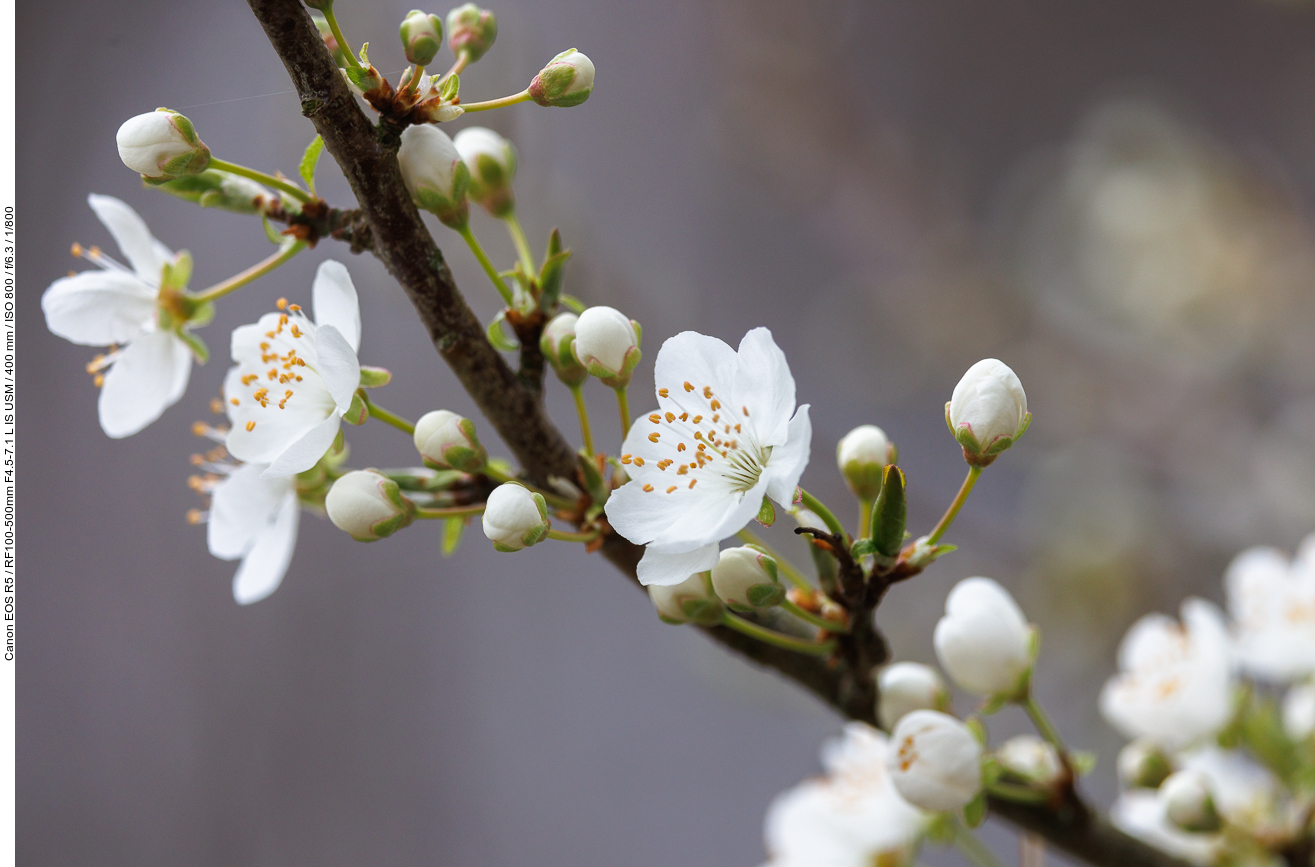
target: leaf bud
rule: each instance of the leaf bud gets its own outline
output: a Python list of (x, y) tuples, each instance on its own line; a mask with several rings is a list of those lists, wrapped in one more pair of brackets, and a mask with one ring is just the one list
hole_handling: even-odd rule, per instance
[(459, 131), (454, 138), (454, 144), (469, 172), (468, 195), (495, 217), (506, 217), (514, 211), (515, 201), (512, 183), (517, 167), (517, 154), (511, 142), (494, 131), (483, 127), (468, 127)]
[(707, 573), (697, 573), (679, 584), (667, 586), (649, 585), (647, 589), (660, 619), (669, 624), (693, 623), (706, 626), (720, 623), (723, 616), (723, 605), (713, 590)]
[(425, 464), (436, 469), (454, 469), (476, 474), (487, 465), (487, 451), (478, 440), (474, 423), (470, 420), (448, 410), (437, 410), (425, 414), (416, 423), (413, 438), (415, 446), (424, 459)]
[(399, 28), (399, 33), (408, 62), (420, 66), (426, 66), (433, 61), (442, 45), (443, 23), (439, 16), (412, 9), (404, 18)]
[(388, 536), (410, 524), (414, 518), (415, 505), (402, 496), (396, 482), (374, 470), (360, 470), (347, 473), (334, 482), (325, 499), (325, 508), (333, 524), (359, 541), (372, 542)]
[(550, 527), (545, 500), (542, 496), (515, 482), (506, 482), (490, 492), (482, 519), (482, 528), (486, 537), (493, 542), (496, 550), (503, 552), (515, 552), (534, 545), (546, 538)]
[(595, 70), (593, 63), (586, 55), (572, 48), (557, 55), (534, 77), (528, 89), (531, 98), (541, 106), (571, 107), (583, 103), (590, 96), (594, 84)]
[(773, 558), (752, 547), (742, 546), (720, 551), (718, 563), (712, 569), (712, 585), (717, 596), (732, 610), (744, 612), (774, 607), (780, 604), (785, 597), (785, 591), (779, 580), (777, 563)]
[(449, 46), (457, 58), (466, 53), (469, 64), (477, 61), (493, 46), (497, 33), (497, 23), (495, 15), (489, 10), (480, 8), (473, 3), (467, 3), (450, 11), (447, 16), (448, 40)]
[(117, 131), (116, 139), (119, 156), (125, 165), (148, 180), (166, 180), (182, 175), (196, 174), (206, 169), (211, 157), (209, 148), (200, 140), (191, 121), (180, 113), (161, 107), (155, 111), (135, 116), (124, 122)]
[(458, 230), (464, 228), (468, 221), (468, 205), (466, 195), (469, 182), (469, 173), (450, 137), (432, 125), (411, 125), (402, 132), (398, 160), (404, 182), (416, 206), (435, 214), (445, 225)]
[(610, 387), (623, 388), (629, 383), (632, 372), (641, 358), (640, 348), (641, 334), (638, 324), (612, 307), (596, 306), (587, 309), (579, 316), (575, 325), (575, 339), (571, 347), (579, 363), (590, 373)]

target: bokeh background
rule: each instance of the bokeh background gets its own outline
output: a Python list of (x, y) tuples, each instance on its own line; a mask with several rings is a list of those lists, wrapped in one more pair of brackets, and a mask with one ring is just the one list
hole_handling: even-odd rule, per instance
[[(567, 111), (526, 105), (481, 117), (519, 145), (521, 215), (537, 246), (556, 225), (574, 250), (567, 291), (624, 309), (644, 324), (650, 360), (663, 339), (689, 327), (735, 342), (750, 326), (771, 326), (814, 413), (814, 455), (804, 483), (848, 514), (853, 509), (832, 460), (834, 442), (854, 424), (880, 423), (898, 444), (911, 487), (913, 529), (930, 527), (964, 470), (941, 410), (962, 370), (984, 355), (1005, 359), (1024, 380), (1036, 421), (1020, 444), (989, 470), (951, 534), (962, 549), (892, 595), (877, 616), (899, 657), (932, 662), (930, 632), (950, 585), (969, 574), (991, 574), (1011, 588), (1044, 633), (1038, 691), (1073, 744), (1098, 749), (1102, 763), (1086, 788), (1101, 802), (1112, 798), (1115, 736), (1096, 715), (1096, 696), (1127, 623), (1193, 593), (1219, 600), (1221, 569), (1240, 547), (1258, 542), (1292, 548), (1315, 524), (1315, 111), (1315, 9), (1263, 0), (1119, 0), (1045, 3), (498, 0), (498, 46), (464, 77), (467, 101), (517, 91), (554, 52), (575, 45), (595, 59), (599, 83), (587, 105)], [(474, 412), (432, 350), (401, 291), (372, 259), (329, 242), (223, 303), (203, 336), (215, 351), (180, 403), (139, 436), (110, 442), (97, 427), (88, 349), (61, 342), (43, 329), (39, 293), (70, 268), (69, 243), (112, 245), (84, 202), (92, 190), (129, 201), (169, 246), (193, 251), (200, 288), (268, 254), (259, 224), (145, 190), (115, 157), (114, 132), (123, 119), (163, 104), (186, 112), (217, 156), (290, 175), (313, 132), (281, 67), (244, 3), (25, 3), (18, 8), (21, 486), (18, 846), (23, 865), (754, 865), (761, 859), (761, 816), (773, 795), (817, 770), (817, 748), (841, 723), (805, 695), (655, 616), (646, 598), (602, 562), (556, 542), (516, 556), (494, 553), (475, 528), (450, 560), (439, 557), (438, 527), (420, 526), (368, 547), (307, 516), (286, 582), (270, 599), (242, 609), (230, 597), (232, 565), (207, 556), (203, 529), (188, 525), (191, 428), (220, 389), (228, 330), (263, 313), (280, 294), (304, 303), (319, 260), (345, 259), (364, 303), (363, 361), (396, 372), (380, 400), (411, 418), (438, 407)], [(405, 66), (395, 29), (410, 2), (341, 0), (341, 23), (391, 78)], [(381, 425), (348, 430), (356, 466), (414, 463), (408, 439)], [(495, 297), (455, 235), (433, 226), (473, 307), (487, 321)], [(610, 393), (589, 389), (601, 443), (618, 444)], [(349, 204), (345, 182), (326, 156), (319, 187), (331, 202)], [(479, 216), (475, 228), (502, 262), (513, 255), (499, 226)], [(575, 431), (566, 391), (553, 385), (549, 403), (566, 430)], [(647, 364), (632, 389), (637, 412), (652, 388)], [(1012, 835), (988, 827), (991, 844), (1010, 854)], [(991, 725), (1001, 735), (1022, 727), (1008, 712)], [(927, 864), (955, 863), (953, 854), (930, 850)]]

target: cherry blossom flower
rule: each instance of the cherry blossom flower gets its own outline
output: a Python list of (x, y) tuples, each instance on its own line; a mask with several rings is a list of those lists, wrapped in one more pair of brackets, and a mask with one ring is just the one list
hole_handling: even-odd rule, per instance
[(1100, 696), (1101, 711), (1111, 724), (1128, 736), (1145, 738), (1169, 749), (1177, 749), (1216, 732), (1226, 723), (1231, 713), (1233, 680), (1230, 645), (1222, 613), (1210, 602), (1193, 598), (1182, 603), (1182, 625), (1163, 614), (1145, 615), (1130, 628), (1119, 649), (1120, 673), (1107, 682)]
[(350, 408), (361, 377), (356, 351), (360, 340), (360, 318), (356, 292), (345, 266), (329, 259), (320, 265), (313, 284), (314, 322), (295, 305), (288, 306), (287, 312), (265, 314), (256, 324), (239, 327), (232, 334), (232, 358), (236, 365), (228, 373), (224, 387), (226, 407), (232, 426), (225, 444), (238, 460), (267, 465), (263, 477), (290, 476), (310, 468), (328, 451), (336, 438), (343, 415)]
[(234, 468), (211, 489), (211, 502), (207, 523), (207, 542), (210, 554), (221, 559), (242, 561), (233, 579), (233, 592), (236, 602), (244, 605), (259, 601), (274, 592), (281, 582), (290, 563), (297, 537), (300, 510), (294, 476), (269, 477), (263, 476), (264, 464), (243, 464)]
[(1166, 814), (1165, 806), (1154, 790), (1138, 789), (1123, 793), (1110, 808), (1111, 822), (1122, 831), (1174, 856), (1199, 865), (1212, 865), (1223, 850), (1224, 842), (1222, 834), (1206, 834), (1183, 831), (1171, 823)]
[(865, 724), (851, 723), (845, 727), (843, 737), (825, 744), (821, 757), (828, 774), (824, 777), (806, 781), (778, 796), (769, 808), (765, 821), (765, 842), (771, 867), (860, 867), (911, 864), (931, 816), (906, 802), (895, 789), (886, 767), (889, 745), (886, 736)]
[(689, 331), (668, 339), (657, 356), (654, 370), (659, 409), (636, 420), (623, 443), (621, 461), (632, 480), (614, 493), (606, 504), (607, 519), (621, 536), (648, 547), (637, 569), (641, 584), (676, 585), (697, 572), (711, 569), (718, 561), (718, 543), (739, 531), (757, 515), (765, 496), (788, 507), (808, 459), (811, 434), (807, 405), (795, 408), (795, 384), (785, 358), (766, 328), (749, 331), (736, 351), (720, 340)]
[(1229, 610), (1234, 622), (1235, 650), (1240, 666), (1255, 677), (1276, 682), (1291, 682), (1315, 673), (1315, 534), (1305, 540), (1294, 561), (1290, 561), (1280, 552), (1271, 548), (1257, 547), (1244, 551), (1230, 564), (1224, 578)]
[(177, 260), (172, 252), (153, 237), (141, 217), (125, 203), (112, 197), (91, 194), (88, 203), (115, 240), (128, 265), (121, 264), (94, 247), (87, 249), (75, 244), (74, 251), (100, 267), (57, 280), (43, 294), (41, 304), (49, 331), (76, 344), (112, 347), (108, 353), (96, 357), (87, 367), (101, 387), (98, 405), (99, 422), (108, 437), (120, 438), (135, 434), (160, 417), (165, 410), (180, 399), (188, 383), (194, 351), (180, 335), (181, 325), (173, 329), (159, 326), (162, 273)]

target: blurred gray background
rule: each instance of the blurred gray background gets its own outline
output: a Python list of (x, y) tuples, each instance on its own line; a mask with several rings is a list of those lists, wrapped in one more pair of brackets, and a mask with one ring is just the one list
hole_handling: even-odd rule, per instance
[[(1072, 743), (1102, 753), (1088, 791), (1107, 802), (1118, 739), (1095, 715), (1095, 697), (1126, 624), (1193, 593), (1219, 599), (1222, 566), (1244, 544), (1293, 547), (1315, 524), (1315, 252), (1308, 214), (1315, 190), (1315, 11), (1303, 5), (1240, 0), (992, 3), (506, 1), (496, 48), (463, 78), (467, 101), (517, 91), (553, 53), (575, 45), (597, 63), (597, 91), (580, 109), (520, 107), (481, 117), (520, 147), (520, 211), (537, 248), (556, 225), (574, 250), (567, 291), (623, 309), (643, 323), (649, 360), (665, 337), (691, 326), (734, 343), (751, 326), (771, 326), (814, 413), (814, 455), (804, 483), (847, 515), (854, 510), (833, 464), (833, 443), (854, 424), (877, 422), (897, 441), (911, 486), (913, 531), (925, 532), (958, 486), (964, 467), (943, 423), (943, 405), (962, 370), (984, 355), (1005, 359), (1025, 382), (1036, 423), (987, 474), (950, 536), (962, 549), (892, 595), (877, 616), (899, 657), (932, 661), (930, 632), (950, 585), (969, 574), (991, 574), (1013, 589), (1044, 635), (1038, 689)], [(23, 3), (19, 9), (18, 102), (22, 452), (18, 803), (20, 862), (31, 865), (754, 865), (761, 859), (761, 815), (773, 795), (818, 769), (816, 750), (840, 723), (808, 697), (656, 618), (646, 598), (601, 561), (555, 542), (518, 555), (495, 554), (474, 527), (454, 558), (440, 559), (437, 527), (419, 526), (369, 547), (306, 515), (291, 571), (271, 599), (240, 609), (229, 595), (234, 565), (207, 556), (203, 528), (188, 525), (191, 428), (220, 389), (230, 328), (257, 318), (280, 295), (306, 304), (314, 267), (327, 256), (346, 260), (363, 300), (363, 360), (396, 372), (380, 401), (410, 418), (437, 407), (474, 411), (434, 354), (401, 291), (372, 259), (328, 242), (223, 303), (203, 335), (215, 352), (180, 403), (139, 436), (111, 442), (99, 430), (86, 349), (51, 337), (40, 318), (39, 293), (70, 268), (69, 243), (113, 245), (84, 202), (93, 190), (129, 201), (169, 246), (194, 252), (196, 288), (212, 284), (268, 254), (258, 223), (146, 191), (116, 157), (113, 133), (126, 117), (164, 105), (185, 111), (219, 157), (292, 175), (313, 130), (246, 4), (230, 3)], [(339, 2), (343, 28), (392, 79), (405, 65), (394, 33), (409, 2)], [(414, 463), (407, 438), (377, 424), (348, 431), (356, 466)], [(433, 226), (473, 307), (487, 321), (495, 297), (455, 234)], [(619, 444), (610, 393), (589, 388), (601, 444)], [(332, 203), (351, 204), (344, 180), (326, 156), (319, 188)], [(475, 227), (500, 262), (513, 256), (500, 227), (480, 215)], [(549, 403), (567, 431), (576, 430), (565, 390), (553, 385)], [(651, 366), (643, 365), (632, 391), (636, 412), (651, 403)], [(1009, 854), (1012, 836), (988, 827), (992, 845)], [(1007, 713), (991, 725), (1004, 734), (1022, 725)]]

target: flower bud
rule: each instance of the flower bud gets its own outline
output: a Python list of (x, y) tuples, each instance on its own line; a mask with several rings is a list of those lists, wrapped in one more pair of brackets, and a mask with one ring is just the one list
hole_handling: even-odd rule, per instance
[(837, 462), (841, 472), (854, 495), (864, 501), (873, 501), (880, 492), (884, 466), (895, 463), (897, 451), (882, 429), (874, 425), (862, 425), (852, 430), (841, 439), (837, 447)]
[(780, 604), (785, 597), (785, 591), (779, 581), (777, 565), (774, 559), (751, 547), (743, 546), (720, 551), (718, 563), (712, 569), (712, 582), (715, 593), (730, 609), (742, 612), (774, 607)]
[(396, 482), (373, 470), (351, 471), (335, 481), (325, 499), (325, 508), (332, 523), (358, 541), (371, 542), (386, 537), (412, 523), (415, 512), (414, 504), (403, 497)]
[(557, 315), (545, 326), (540, 342), (541, 351), (553, 368), (559, 380), (569, 387), (576, 387), (587, 378), (588, 372), (575, 356), (573, 346), (576, 336), (577, 314), (564, 312)]
[(878, 675), (879, 698), (878, 717), (881, 726), (888, 731), (892, 730), (901, 718), (916, 710), (929, 710), (946, 711), (949, 707), (949, 695), (939, 674), (929, 666), (912, 662), (900, 662), (885, 667)]
[(418, 66), (425, 66), (433, 61), (442, 45), (443, 23), (439, 16), (412, 9), (404, 18), (398, 30), (408, 62)]
[(595, 69), (593, 63), (587, 56), (573, 48), (557, 55), (535, 76), (528, 89), (531, 99), (543, 106), (569, 107), (579, 105), (588, 99), (594, 85)]
[(1282, 725), (1287, 736), (1296, 742), (1305, 741), (1315, 730), (1315, 686), (1308, 682), (1291, 687), (1283, 699), (1281, 710)]
[(952, 811), (962, 808), (975, 798), (982, 787), (981, 746), (968, 727), (952, 716), (933, 710), (916, 710), (904, 716), (895, 727), (887, 755), (887, 764), (894, 786), (904, 799), (915, 806), (932, 811)]
[(453, 142), (470, 174), (468, 195), (495, 217), (505, 217), (514, 210), (515, 200), (512, 185), (517, 166), (516, 152), (511, 142), (492, 130), (481, 127), (468, 127), (458, 131)]
[(946, 613), (937, 624), (933, 636), (936, 653), (941, 665), (956, 684), (966, 691), (986, 697), (1003, 696), (1009, 698), (1021, 697), (1026, 691), (1028, 674), (1033, 662), (1033, 631), (1015, 601), (1005, 589), (989, 578), (973, 577), (959, 582), (946, 598)]
[(495, 549), (502, 552), (514, 552), (533, 545), (545, 539), (550, 528), (545, 500), (540, 494), (532, 492), (519, 483), (509, 482), (501, 485), (490, 493), (482, 519), (483, 532), (494, 544)]
[(263, 213), (278, 201), (277, 197), (259, 184), (246, 178), (212, 169), (208, 169), (197, 174), (181, 176), (158, 184), (156, 188), (182, 199), (198, 204), (203, 207), (212, 207), (236, 213), (246, 214)]
[(700, 625), (712, 625), (722, 622), (723, 607), (713, 590), (705, 573), (697, 573), (681, 583), (672, 586), (648, 585), (648, 592), (661, 620), (674, 625), (690, 622)]
[(461, 230), (468, 222), (468, 206), (466, 195), (469, 179), (469, 172), (450, 138), (442, 131), (431, 125), (411, 125), (402, 132), (398, 158), (404, 182), (416, 206), (434, 213), (446, 226)]
[(1203, 772), (1194, 770), (1182, 770), (1169, 775), (1160, 786), (1159, 797), (1168, 820), (1184, 830), (1196, 832), (1209, 832), (1218, 830), (1221, 825), (1221, 820), (1214, 803), (1210, 788), (1209, 780)]
[(312, 9), (322, 12), (326, 12), (333, 8), (333, 0), (304, 0), (306, 6)]
[(619, 389), (629, 383), (631, 373), (640, 360), (640, 330), (637, 324), (612, 307), (598, 306), (586, 309), (575, 322), (575, 337), (572, 348), (577, 359), (589, 373), (597, 377), (605, 384)]
[(1117, 772), (1120, 781), (1125, 788), (1140, 788), (1157, 789), (1173, 770), (1170, 759), (1158, 745), (1146, 740), (1134, 740), (1123, 747), (1118, 754), (1117, 763)]
[(474, 3), (467, 3), (450, 11), (447, 17), (449, 47), (458, 58), (465, 52), (471, 63), (478, 61), (494, 43), (497, 33), (497, 19), (491, 11), (477, 7)]
[(479, 472), (487, 463), (487, 452), (478, 439), (474, 422), (448, 410), (437, 410), (425, 414), (416, 422), (413, 438), (415, 446), (424, 459), (426, 465), (436, 469), (453, 469), (471, 473)]
[(1007, 740), (995, 753), (995, 757), (1004, 770), (1033, 784), (1049, 786), (1057, 782), (1064, 773), (1064, 766), (1057, 751), (1053, 745), (1035, 735), (1025, 734)]
[(966, 461), (976, 466), (988, 466), (998, 454), (1009, 448), (1030, 424), (1031, 417), (1027, 409), (1026, 396), (1020, 381), (1012, 370), (997, 359), (984, 359), (971, 366), (953, 390), (951, 401), (946, 405), (946, 419), (952, 433), (963, 448)]
[(177, 112), (161, 108), (155, 111), (136, 116), (124, 122), (118, 130), (116, 137), (119, 156), (125, 165), (148, 180), (162, 180), (203, 171), (210, 162), (210, 150), (199, 138), (190, 120)]

